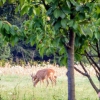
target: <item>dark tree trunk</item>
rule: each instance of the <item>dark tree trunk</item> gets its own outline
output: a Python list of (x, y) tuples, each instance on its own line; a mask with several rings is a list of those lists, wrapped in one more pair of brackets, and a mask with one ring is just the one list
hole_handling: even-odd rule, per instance
[[(75, 35), (73, 29), (70, 28), (69, 31), (69, 41), (68, 46), (65, 42), (64, 45), (67, 51), (68, 55), (68, 70), (67, 74), (68, 78), (68, 100), (75, 100), (75, 86), (74, 73), (74, 49)], [(43, 0), (42, 1), (46, 9), (48, 10), (49, 6), (45, 4), (45, 1)], [(72, 14), (70, 16), (70, 20), (73, 20), (75, 15), (74, 14), (73, 12)], [(71, 3), (71, 9), (72, 7), (71, 11), (72, 13), (74, 9), (73, 5)]]
[(74, 66), (73, 68), (74, 64), (74, 59), (73, 55), (74, 55), (72, 52), (72, 50), (68, 50), (68, 100), (75, 100), (75, 88), (74, 75)]
[(65, 44), (68, 55), (68, 70), (67, 74), (68, 78), (68, 100), (75, 100), (75, 85), (74, 72), (74, 47), (75, 35), (72, 29), (70, 29), (69, 40), (69, 42), (66, 46)]

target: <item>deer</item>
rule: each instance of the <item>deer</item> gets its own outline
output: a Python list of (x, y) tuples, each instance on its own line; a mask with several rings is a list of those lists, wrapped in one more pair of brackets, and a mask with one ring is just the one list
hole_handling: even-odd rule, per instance
[(47, 83), (47, 87), (49, 84), (48, 78), (51, 82), (53, 87), (53, 83), (55, 83), (56, 86), (56, 80), (57, 76), (55, 76), (55, 71), (52, 69), (47, 69), (49, 68), (46, 69), (38, 70), (36, 74), (35, 75), (31, 74), (32, 79), (34, 88), (40, 80), (40, 83), (43, 82), (43, 84), (45, 79)]

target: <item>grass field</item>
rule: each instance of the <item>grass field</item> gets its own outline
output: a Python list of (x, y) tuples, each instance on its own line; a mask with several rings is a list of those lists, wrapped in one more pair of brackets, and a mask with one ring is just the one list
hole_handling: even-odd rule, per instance
[[(47, 83), (39, 85), (41, 84), (39, 82), (37, 86), (37, 87), (34, 88), (32, 82), (31, 78), (29, 74), (24, 75), (20, 74), (12, 74), (8, 73), (10, 74), (4, 74), (0, 76), (0, 100), (67, 100), (67, 77), (64, 75), (59, 75), (57, 79), (57, 85), (53, 87), (52, 87), (51, 83), (46, 89), (46, 84)], [(90, 84), (87, 78), (80, 75), (75, 75), (76, 91), (76, 100), (98, 100), (98, 98), (94, 90)], [(93, 79), (94, 81), (97, 85), (99, 84), (95, 77), (93, 75)]]

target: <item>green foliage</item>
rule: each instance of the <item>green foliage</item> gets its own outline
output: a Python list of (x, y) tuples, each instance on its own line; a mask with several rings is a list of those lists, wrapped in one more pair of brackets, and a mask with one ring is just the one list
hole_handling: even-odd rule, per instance
[(8, 60), (6, 59), (10, 58), (10, 47), (8, 43), (7, 45), (6, 41), (5, 43), (3, 38), (1, 34), (0, 41), (0, 60)]
[[(89, 48), (89, 43), (93, 38), (93, 42), (97, 39), (99, 39), (99, 22), (98, 17), (100, 13), (99, 10), (99, 1), (96, 1), (95, 3), (90, 0), (76, 0), (78, 1), (73, 0), (69, 0), (65, 1), (61, 0), (62, 1), (52, 0), (46, 0), (45, 3), (46, 3), (44, 6), (43, 2), (28, 0), (21, 0), (23, 1), (19, 1), (19, 6), (18, 4), (17, 9), (21, 9), (21, 15), (23, 15), (27, 14), (30, 16), (29, 20), (23, 22), (20, 30), (18, 27), (11, 25), (11, 26), (4, 24), (4, 22), (0, 23), (0, 27), (1, 33), (5, 36), (10, 38), (5, 38), (5, 40), (10, 41), (12, 44), (13, 45), (19, 41), (19, 39), (26, 39), (26, 42), (31, 44), (32, 46), (35, 44), (37, 45), (37, 49), (38, 49), (41, 56), (45, 55), (45, 54), (49, 56), (50, 54), (54, 54), (55, 56), (59, 56), (59, 62), (61, 58), (64, 64), (66, 65), (66, 60), (64, 59), (67, 59), (66, 49), (64, 48), (64, 44), (68, 44), (69, 42), (69, 29), (71, 28), (73, 29), (75, 34), (76, 34), (75, 45), (75, 59), (80, 60), (81, 58), (78, 53), (84, 53), (84, 50)], [(49, 16), (50, 20), (48, 21), (47, 19)], [(47, 10), (46, 6), (50, 6), (49, 7)], [(72, 17), (74, 16), (73, 20), (72, 21)], [(12, 0), (10, 1), (15, 1), (13, 0)]]
[(3, 37), (5, 41), (7, 41), (11, 42), (12, 45), (16, 44), (18, 41), (19, 39), (20, 41), (20, 37), (22, 41), (22, 38), (21, 38), (23, 35), (17, 26), (13, 25), (12, 26), (9, 22), (5, 21), (0, 21), (0, 33), (2, 34), (1, 37), (2, 39)]
[(6, 59), (10, 57), (10, 47), (8, 45), (4, 45), (0, 44), (1, 45), (0, 52), (0, 59)]
[(66, 28), (67, 24), (67, 20), (66, 19), (62, 19), (61, 22), (62, 27), (65, 28)]
[[(88, 20), (90, 18), (95, 21), (94, 18), (91, 18), (92, 14), (94, 14), (92, 11), (95, 4), (91, 3), (91, 1), (87, 2), (85, 1), (81, 1), (75, 2), (74, 0), (63, 2), (65, 1), (59, 1), (53, 0), (55, 1), (49, 0), (47, 0), (47, 4), (53, 6), (48, 9), (47, 10), (47, 14), (41, 10), (41, 12), (40, 12), (34, 16), (33, 15), (33, 19), (29, 19), (31, 20), (27, 22), (29, 27), (29, 28), (26, 32), (24, 31), (26, 35), (30, 35), (27, 38), (27, 42), (30, 42), (32, 46), (33, 45), (36, 44), (40, 54), (42, 57), (45, 53), (46, 55), (55, 54), (57, 57), (57, 52), (60, 56), (58, 60), (64, 63), (62, 64), (66, 64), (67, 55), (63, 57), (63, 54), (66, 54), (66, 50), (63, 47), (63, 43), (67, 43), (69, 42), (67, 32), (70, 27), (74, 29), (77, 36), (76, 38), (75, 49), (76, 52), (84, 53), (84, 51), (88, 46), (89, 41), (87, 41), (95, 35), (93, 35), (94, 30), (89, 28), (92, 26), (87, 24), (91, 23), (91, 19), (89, 23)], [(75, 16), (74, 20), (70, 20), (70, 16), (71, 14), (75, 14)], [(34, 9), (41, 9), (41, 7), (37, 5), (36, 8), (33, 4)], [(50, 21), (48, 23), (47, 20), (45, 18), (49, 16), (50, 17)], [(76, 54), (76, 59), (78, 60), (82, 57), (77, 55)], [(28, 30), (29, 32), (30, 30), (31, 34), (27, 33)], [(72, 4), (74, 8), (71, 8), (71, 6)], [(63, 48), (63, 51), (61, 49), (59, 48)], [(59, 59), (63, 59), (64, 60), (61, 60)], [(26, 27), (25, 25), (24, 28)], [(95, 37), (97, 36), (96, 34)], [(27, 4), (29, 4), (28, 2)], [(67, 7), (66, 5), (67, 3)], [(52, 26), (53, 24), (53, 28)], [(30, 23), (32, 24), (29, 24)]]

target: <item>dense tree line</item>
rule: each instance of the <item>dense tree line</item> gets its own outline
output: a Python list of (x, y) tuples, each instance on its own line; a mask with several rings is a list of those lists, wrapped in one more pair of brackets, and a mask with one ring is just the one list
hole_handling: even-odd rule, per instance
[[(54, 58), (52, 54), (50, 57), (49, 57), (45, 55), (44, 55), (43, 59), (42, 56), (41, 58), (37, 50), (36, 49), (36, 45), (32, 46), (29, 44), (28, 44), (24, 41), (19, 41), (18, 44), (17, 44), (14, 46), (13, 46), (9, 44), (2, 44), (3, 40), (2, 38), (0, 39), (2, 42), (0, 44), (1, 45), (0, 52), (0, 60), (4, 60), (8, 61), (6, 60), (11, 60), (18, 63), (20, 60), (24, 60), (22, 61), (26, 63), (30, 61), (30, 60), (35, 61), (33, 60), (40, 61), (52, 59)], [(20, 13), (15, 11), (17, 9), (15, 9), (17, 5), (17, 3), (7, 3), (7, 2), (2, 6), (0, 8), (0, 20), (4, 20), (5, 22), (5, 20), (14, 25), (18, 25), (16, 26), (21, 27), (21, 23), (22, 24), (24, 20), (27, 20), (29, 16), (27, 14), (23, 16), (20, 15)]]

